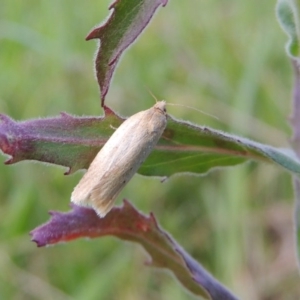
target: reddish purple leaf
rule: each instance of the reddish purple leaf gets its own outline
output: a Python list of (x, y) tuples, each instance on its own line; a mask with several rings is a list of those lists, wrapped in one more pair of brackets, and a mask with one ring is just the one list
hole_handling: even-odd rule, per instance
[(115, 207), (103, 218), (99, 218), (92, 209), (82, 207), (73, 205), (73, 209), (69, 212), (65, 213), (59, 212), (51, 212), (51, 218), (49, 222), (35, 229), (31, 232), (32, 240), (36, 242), (39, 247), (62, 242), (70, 241), (77, 238), (84, 237), (94, 238), (108, 235), (112, 235), (122, 239), (140, 243), (147, 251), (151, 256), (152, 260), (148, 264), (158, 267), (170, 270), (174, 273), (180, 282), (190, 291), (197, 295), (201, 295), (207, 299), (224, 299), (232, 300), (237, 298), (231, 294), (228, 290), (215, 279), (199, 264), (191, 257), (165, 232), (159, 227), (153, 214), (146, 216), (137, 211), (129, 202), (125, 201), (123, 207)]
[[(146, 176), (157, 176), (166, 177), (178, 173), (188, 172), (198, 174), (203, 174), (217, 167), (233, 166), (251, 159), (274, 162), (290, 171), (300, 174), (300, 162), (294, 155), (292, 151), (287, 151), (258, 143), (203, 126), (199, 126), (186, 122), (176, 120), (168, 115), (168, 124), (161, 138), (153, 151), (137, 172)], [(17, 122), (4, 115), (0, 115), (0, 149), (5, 153), (13, 157), (5, 163), (10, 164), (23, 160), (34, 160), (56, 164), (69, 167), (69, 172), (87, 168), (97, 153), (115, 130), (124, 120), (105, 106), (105, 117), (76, 117), (64, 113), (59, 117), (32, 120)]]
[[(292, 108), (292, 114), (290, 120), (291, 126), (293, 130), (292, 142), (293, 148), (296, 154), (300, 159), (300, 71), (298, 61), (297, 59), (291, 59), (294, 69), (294, 83)], [(296, 201), (294, 217), (295, 219), (295, 235), (297, 247), (296, 246), (298, 262), (298, 267), (300, 270), (300, 181), (298, 176), (293, 176), (294, 185), (295, 201)]]
[(100, 48), (99, 48), (95, 63), (97, 78), (101, 91), (102, 107), (104, 104), (104, 100), (109, 88), (111, 78), (118, 62), (123, 52), (141, 33), (150, 21), (157, 9), (160, 5), (165, 6), (169, 0), (141, 0), (137, 1), (127, 0), (117, 0), (108, 8), (113, 10), (108, 20), (102, 25), (92, 30), (86, 38), (86, 40), (97, 39), (101, 40)]
[(17, 122), (5, 115), (0, 115), (0, 149), (6, 154), (12, 157), (6, 161), (6, 164), (12, 164), (24, 160), (35, 160), (69, 167), (68, 173), (81, 169), (87, 168), (101, 147), (103, 146), (114, 131), (113, 127), (117, 127), (124, 121), (108, 108), (104, 107), (105, 117), (75, 117), (69, 114), (63, 113), (58, 117), (30, 120)]

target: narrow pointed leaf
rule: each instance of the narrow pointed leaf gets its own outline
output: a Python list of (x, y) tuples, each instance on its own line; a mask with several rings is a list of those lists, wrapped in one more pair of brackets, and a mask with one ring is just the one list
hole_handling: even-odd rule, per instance
[[(275, 163), (296, 174), (300, 174), (300, 162), (291, 150), (284, 150), (254, 142), (250, 140), (219, 131), (203, 126), (199, 126), (176, 120), (168, 115), (168, 125), (157, 146), (137, 172), (147, 176), (170, 176), (177, 173), (188, 172), (198, 174), (203, 174), (214, 168), (220, 167), (231, 166), (242, 163), (248, 160), (257, 160)], [(123, 120), (106, 107), (106, 117), (76, 117), (65, 114), (58, 117), (17, 122), (6, 116), (0, 116), (0, 149), (12, 157), (5, 163), (9, 164), (24, 160), (34, 160), (56, 164), (69, 167), (71, 171), (87, 168), (95, 156), (116, 128), (120, 125)]]
[(65, 213), (57, 212), (51, 212), (51, 218), (49, 222), (35, 229), (31, 232), (32, 240), (36, 242), (38, 246), (44, 246), (61, 242), (70, 241), (77, 238), (86, 237), (92, 238), (101, 237), (107, 235), (112, 235), (122, 239), (127, 240), (141, 244), (150, 255), (152, 260), (147, 263), (153, 266), (170, 270), (187, 289), (196, 295), (200, 295), (206, 299), (224, 299), (232, 300), (237, 299), (229, 291), (214, 278), (199, 264), (191, 257), (165, 232), (159, 227), (153, 214), (146, 216), (137, 211), (129, 202), (125, 201), (123, 207), (114, 207), (111, 212), (103, 218), (99, 218), (93, 210), (73, 205), (73, 209), (69, 212)]
[[(293, 148), (295, 151), (298, 157), (300, 157), (300, 72), (298, 62), (294, 59), (292, 59), (293, 66), (294, 72), (294, 90), (293, 88), (292, 114), (290, 118), (290, 123), (293, 130), (293, 135), (291, 140)], [(300, 271), (300, 181), (298, 176), (294, 176), (293, 180), (294, 186), (295, 205), (294, 207), (295, 211), (294, 216), (295, 222), (294, 220), (295, 232), (296, 247), (298, 262), (298, 267)]]
[(113, 11), (108, 20), (102, 25), (91, 31), (85, 40), (96, 39), (100, 39), (101, 43), (96, 57), (95, 64), (97, 77), (101, 92), (102, 106), (104, 105), (104, 100), (109, 88), (110, 82), (117, 64), (124, 50), (133, 43), (150, 21), (159, 6), (165, 6), (169, 0), (141, 0), (137, 1), (127, 0), (116, 0), (110, 7)]
[(298, 21), (300, 10), (300, 5), (299, 0), (278, 0), (276, 10), (278, 20), (283, 29), (289, 37), (286, 47), (287, 54), (293, 59), (297, 60), (299, 64), (299, 58), (300, 53), (299, 44), (300, 33), (299, 20)]
[(294, 177), (293, 181), (294, 185), (295, 197), (295, 211), (294, 216), (295, 220), (294, 224), (295, 228), (295, 234), (296, 246), (297, 256), (298, 268), (300, 271), (300, 182), (299, 178), (295, 177)]

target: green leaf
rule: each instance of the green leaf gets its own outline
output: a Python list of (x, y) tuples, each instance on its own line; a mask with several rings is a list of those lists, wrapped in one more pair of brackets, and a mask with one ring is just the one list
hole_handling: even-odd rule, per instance
[(248, 160), (259, 160), (267, 162), (274, 162), (292, 172), (300, 174), (300, 162), (295, 156), (292, 150), (284, 150), (255, 142), (244, 138), (203, 126), (199, 126), (186, 122), (177, 120), (169, 116), (168, 120), (168, 124), (163, 136), (155, 150), (141, 167), (139, 173), (146, 175), (170, 176), (176, 173), (189, 172), (200, 174), (206, 173), (213, 168), (227, 166), (231, 166), (242, 163)]
[(299, 25), (300, 7), (300, 0), (278, 0), (276, 10), (277, 17), (283, 29), (287, 34), (289, 36), (289, 40), (286, 46), (286, 51), (290, 57), (299, 60), (299, 45), (300, 29)]
[[(236, 165), (251, 160), (257, 160), (267, 162), (272, 162), (296, 174), (300, 174), (300, 163), (291, 149), (280, 149), (259, 143), (240, 137), (202, 126), (195, 125), (187, 122), (177, 120), (168, 115), (168, 124), (159, 142), (153, 151), (137, 172), (143, 175), (152, 176), (170, 176), (177, 173), (188, 172), (198, 174), (203, 174), (214, 168)], [(77, 117), (66, 114), (53, 118), (40, 119), (17, 122), (6, 116), (0, 116), (0, 149), (12, 157), (5, 163), (10, 164), (23, 160), (34, 160), (66, 166), (70, 168), (69, 172), (87, 168), (97, 153), (109, 138), (113, 132), (124, 120), (107, 108), (105, 108), (105, 117)]]
[(168, 0), (140, 0), (136, 1), (128, 0), (116, 0), (110, 7), (113, 11), (108, 20), (102, 25), (96, 28), (87, 36), (86, 40), (95, 39), (100, 39), (101, 43), (96, 58), (95, 63), (97, 78), (101, 91), (102, 107), (104, 104), (104, 100), (109, 88), (110, 82), (117, 64), (123, 52), (133, 43), (150, 21), (158, 7), (167, 5)]

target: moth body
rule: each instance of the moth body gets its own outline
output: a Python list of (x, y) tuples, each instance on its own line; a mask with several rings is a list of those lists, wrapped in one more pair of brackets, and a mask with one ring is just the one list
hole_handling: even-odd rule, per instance
[(157, 143), (166, 128), (167, 121), (167, 117), (164, 100), (155, 104), (152, 108), (138, 113), (130, 117), (121, 124), (95, 157), (87, 171), (73, 191), (71, 197), (71, 201), (78, 205), (89, 206), (93, 208), (97, 213), (101, 217), (105, 216), (114, 205), (114, 201), (120, 192), (137, 171), (142, 163), (143, 163)]

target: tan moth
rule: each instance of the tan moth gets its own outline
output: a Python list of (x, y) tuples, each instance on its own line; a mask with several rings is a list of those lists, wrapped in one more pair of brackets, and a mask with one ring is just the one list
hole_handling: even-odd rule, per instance
[(87, 171), (73, 191), (71, 197), (71, 201), (78, 205), (89, 206), (93, 208), (100, 217), (104, 217), (114, 205), (114, 201), (120, 192), (137, 171), (142, 163), (143, 163), (157, 143), (164, 131), (167, 123), (166, 105), (165, 101), (159, 101), (154, 106), (147, 110), (135, 114), (123, 122), (117, 129), (95, 157)]

